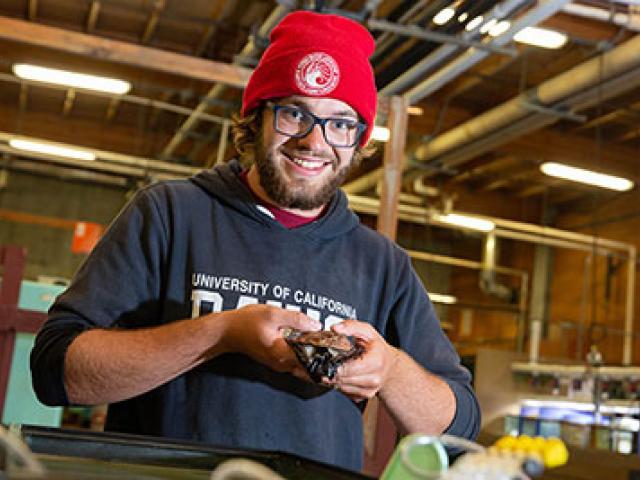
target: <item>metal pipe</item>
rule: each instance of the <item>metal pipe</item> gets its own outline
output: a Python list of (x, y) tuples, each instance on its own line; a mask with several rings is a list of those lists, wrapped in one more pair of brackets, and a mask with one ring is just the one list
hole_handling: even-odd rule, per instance
[[(420, 260), (443, 264), (465, 268), (478, 270), (482, 270), (483, 267), (481, 262), (438, 254), (424, 252), (413, 250), (406, 250), (407, 254), (412, 258)], [(495, 271), (502, 274), (521, 277), (524, 275), (529, 276), (526, 271), (509, 267), (495, 265)]]
[(624, 73), (640, 65), (640, 58), (637, 54), (640, 49), (640, 36), (636, 36), (615, 48), (583, 63), (500, 105), (446, 132), (427, 144), (416, 149), (416, 159), (422, 161), (435, 161), (441, 155), (480, 139), (531, 114), (521, 101), (535, 99), (538, 104), (552, 105), (565, 99), (574, 93), (597, 87), (602, 81)]
[[(37, 154), (12, 148), (7, 145), (0, 145), (0, 150), (17, 156), (38, 158), (45, 159), (53, 163), (69, 165), (90, 170), (97, 165), (123, 175), (139, 176), (139, 172), (164, 172), (179, 177), (188, 177), (202, 171), (200, 169), (158, 160), (128, 155), (107, 151), (82, 147), (83, 149), (92, 151), (99, 160), (95, 161), (74, 160), (45, 154)], [(4, 132), (0, 132), (0, 141), (8, 142), (13, 139), (18, 139), (36, 142), (45, 142), (68, 148), (77, 148), (77, 146), (56, 142), (51, 142), (47, 140)], [(117, 167), (122, 167), (121, 171), (117, 171)]]
[[(417, 102), (438, 90), (444, 85), (484, 59), (488, 56), (487, 52), (475, 50), (470, 50), (445, 67), (412, 88), (404, 94), (408, 99), (410, 104)], [(538, 6), (530, 10), (516, 21), (511, 26), (505, 33), (493, 39), (490, 43), (494, 45), (501, 46), (510, 42), (515, 34), (528, 26), (535, 25), (551, 16), (570, 0), (547, 0), (543, 2), (539, 2)]]
[[(196, 115), (200, 121), (205, 121), (223, 124), (230, 119), (201, 112), (197, 112), (193, 109), (174, 104), (145, 97), (127, 94), (115, 94), (90, 90), (76, 89), (75, 92), (105, 98), (115, 99), (120, 102), (130, 103), (159, 109), (187, 116), (192, 115)], [(69, 87), (54, 84), (23, 79), (18, 78), (14, 75), (0, 72), (0, 81), (4, 81), (27, 85), (64, 91), (69, 91)]]
[(639, 32), (640, 30), (640, 21), (632, 15), (621, 12), (616, 12), (611, 9), (604, 9), (587, 5), (575, 3), (569, 3), (562, 8), (563, 13), (567, 13), (572, 15), (596, 20), (609, 23), (620, 26), (628, 30)]
[[(200, 103), (196, 107), (193, 114), (189, 116), (170, 140), (161, 153), (161, 157), (166, 158), (170, 157), (185, 137), (187, 132), (197, 125), (199, 120), (198, 116), (206, 111), (211, 101), (221, 95), (227, 87), (221, 84), (215, 84), (209, 91)], [(281, 2), (272, 12), (259, 29), (257, 36), (264, 38), (267, 37), (272, 28), (291, 10), (292, 5), (282, 5), (289, 2)], [(253, 57), (260, 51), (260, 47), (256, 43), (255, 37), (251, 36), (238, 57)], [(237, 59), (234, 59), (234, 64), (238, 64)]]
[[(455, 167), (490, 150), (507, 143), (529, 132), (551, 125), (557, 121), (554, 116), (530, 113), (505, 125), (495, 125), (493, 130), (480, 137), (475, 137), (468, 143), (462, 145), (452, 144), (447, 148), (436, 158), (417, 158), (421, 153), (416, 151), (416, 159), (427, 161), (427, 165), (434, 165), (433, 171), (437, 171), (436, 166)], [(598, 84), (584, 91), (572, 95), (555, 105), (570, 106), (576, 111), (592, 107), (614, 97), (634, 90), (640, 83), (640, 66), (632, 70)]]
[[(416, 13), (421, 11), (428, 4), (430, 0), (419, 0), (397, 19), (399, 23), (406, 24)], [(392, 37), (391, 33), (385, 32), (376, 39), (376, 47), (374, 52), (370, 58), (371, 62), (375, 63), (378, 59), (380, 52), (387, 47), (388, 43)]]
[(518, 51), (512, 48), (507, 48), (486, 43), (467, 39), (422, 28), (416, 25), (399, 25), (384, 20), (374, 19), (369, 19), (366, 24), (370, 30), (374, 30), (394, 33), (401, 36), (408, 36), (439, 43), (455, 45), (459, 47), (473, 48), (492, 53), (497, 53), (514, 57), (518, 55)]
[[(379, 93), (381, 95), (391, 95), (399, 93), (407, 88), (427, 72), (440, 66), (447, 60), (460, 51), (460, 47), (456, 45), (443, 45), (406, 71), (383, 88)], [(487, 21), (493, 19), (500, 20), (514, 13), (528, 3), (528, 0), (508, 0), (503, 3), (495, 5), (485, 16)], [(461, 39), (466, 40), (471, 40), (478, 37), (477, 29), (471, 32), (465, 31), (461, 34)], [(415, 102), (410, 99), (410, 104)]]

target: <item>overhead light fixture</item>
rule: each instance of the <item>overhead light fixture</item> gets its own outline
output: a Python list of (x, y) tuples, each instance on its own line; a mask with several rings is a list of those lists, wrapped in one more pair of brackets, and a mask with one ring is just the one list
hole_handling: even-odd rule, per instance
[(458, 22), (462, 23), (467, 19), (469, 15), (468, 12), (463, 12), (458, 18)]
[(495, 229), (495, 224), (491, 221), (478, 217), (466, 215), (449, 213), (444, 215), (438, 214), (434, 217), (437, 221), (473, 230), (484, 232), (488, 232)]
[(447, 304), (453, 304), (457, 303), (457, 297), (450, 295), (445, 294), (431, 293), (429, 291), (428, 295), (432, 303)]
[(526, 27), (514, 35), (514, 40), (518, 42), (549, 49), (558, 49), (565, 45), (568, 39), (566, 34), (553, 30), (537, 27)]
[(14, 64), (12, 68), (15, 75), (23, 79), (62, 85), (73, 88), (92, 90), (115, 94), (126, 94), (131, 88), (131, 83), (122, 80), (106, 77), (97, 76), (44, 67), (28, 64)]
[(9, 139), (9, 145), (13, 148), (21, 150), (69, 158), (91, 161), (97, 159), (94, 153), (90, 151), (67, 147), (62, 145), (44, 142), (39, 142), (17, 139)]
[(371, 137), (371, 139), (376, 140), (374, 141), (387, 142), (390, 138), (390, 131), (388, 128), (379, 126), (374, 126)]
[(483, 21), (484, 20), (482, 16), (476, 16), (470, 22), (469, 21), (465, 27), (465, 30), (470, 31), (475, 30)]
[(502, 35), (504, 33), (510, 28), (511, 24), (508, 20), (504, 20), (497, 23), (493, 26), (492, 26), (488, 32), (490, 36), (495, 37)]
[(423, 108), (418, 106), (409, 106), (407, 109), (407, 113), (410, 115), (417, 116), (423, 115)]
[(634, 187), (634, 183), (630, 180), (620, 177), (605, 174), (553, 162), (545, 162), (540, 167), (541, 171), (547, 175), (572, 181), (591, 185), (618, 191), (628, 191)]
[(455, 9), (451, 7), (446, 7), (438, 12), (433, 18), (432, 22), (438, 25), (443, 25), (447, 23), (455, 14)]
[(480, 31), (480, 33), (485, 34), (489, 32), (498, 22), (495, 18), (493, 18), (481, 26)]

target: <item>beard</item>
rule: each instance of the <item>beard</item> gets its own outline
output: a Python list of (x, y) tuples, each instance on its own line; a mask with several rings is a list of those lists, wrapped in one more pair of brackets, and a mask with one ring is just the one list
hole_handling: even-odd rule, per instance
[(337, 169), (338, 159), (331, 159), (332, 175), (324, 180), (324, 184), (315, 187), (313, 191), (309, 191), (309, 187), (304, 180), (287, 180), (282, 171), (276, 166), (275, 150), (267, 150), (262, 143), (262, 138), (256, 141), (255, 162), (262, 187), (272, 201), (280, 207), (304, 210), (312, 210), (327, 204), (332, 198), (349, 173), (351, 164)]

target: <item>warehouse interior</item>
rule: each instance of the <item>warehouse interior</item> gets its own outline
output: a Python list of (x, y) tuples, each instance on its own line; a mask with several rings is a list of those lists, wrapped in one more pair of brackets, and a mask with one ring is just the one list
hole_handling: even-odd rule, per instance
[[(376, 49), (371, 59), (379, 93), (375, 154), (353, 169), (344, 185), (351, 207), (365, 224), (386, 234), (408, 251), (438, 313), (443, 328), (474, 376), (486, 432), (562, 436), (572, 455), (569, 464), (542, 478), (629, 478), (640, 470), (640, 337), (637, 272), (640, 223), (640, 5), (632, 0), (343, 0), (309, 1), (283, 0), (0, 0), (0, 239), (3, 281), (0, 302), (2, 424), (38, 422), (20, 421), (18, 375), (28, 376), (28, 365), (18, 365), (17, 353), (28, 356), (29, 341), (54, 295), (64, 289), (106, 227), (139, 189), (159, 181), (186, 178), (237, 156), (231, 137), (231, 118), (240, 108), (243, 88), (268, 43), (268, 34), (289, 11), (307, 9), (341, 14), (364, 24), (375, 37)], [(40, 67), (121, 80), (112, 93), (58, 84), (36, 78)], [(104, 411), (70, 411), (42, 413), (43, 425), (66, 423), (98, 429)], [(18, 289), (10, 288), (8, 278), (53, 292), (29, 306), (18, 302)], [(576, 419), (543, 417), (544, 408), (573, 409)], [(375, 458), (377, 445), (372, 440), (368, 453)], [(563, 174), (562, 166), (578, 169)]]

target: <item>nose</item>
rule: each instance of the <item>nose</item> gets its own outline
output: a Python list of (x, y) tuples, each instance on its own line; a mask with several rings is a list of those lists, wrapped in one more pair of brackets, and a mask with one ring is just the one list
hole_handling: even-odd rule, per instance
[(321, 124), (315, 124), (311, 130), (306, 136), (299, 139), (298, 140), (299, 145), (304, 146), (311, 151), (323, 151), (327, 148), (327, 144), (325, 140)]

